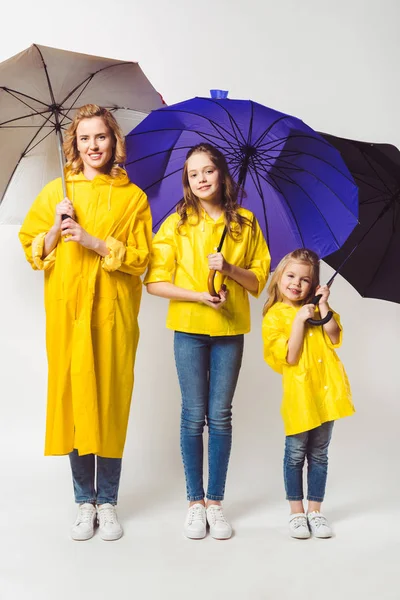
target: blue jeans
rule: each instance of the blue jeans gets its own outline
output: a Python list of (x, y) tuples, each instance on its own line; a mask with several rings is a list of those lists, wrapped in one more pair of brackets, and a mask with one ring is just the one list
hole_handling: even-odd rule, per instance
[(294, 435), (286, 437), (284, 461), (284, 480), (287, 500), (292, 501), (298, 501), (303, 500), (303, 468), (306, 456), (308, 465), (307, 473), (308, 489), (307, 501), (323, 502), (324, 497), (327, 477), (328, 461), (328, 449), (331, 438), (334, 421), (329, 421), (314, 429)]
[(75, 500), (79, 504), (83, 503), (102, 504), (109, 503), (114, 505), (117, 503), (119, 484), (120, 480), (122, 459), (118, 458), (106, 458), (97, 456), (97, 481), (95, 487), (95, 455), (91, 454), (79, 456), (77, 450), (73, 450), (69, 455), (72, 472)]
[(203, 429), (207, 422), (209, 437), (208, 452), (209, 476), (207, 494), (209, 500), (223, 501), (232, 440), (232, 401), (236, 386), (241, 365), (244, 341), (243, 335), (213, 337), (205, 335), (175, 332), (174, 343), (175, 358), (182, 398), (181, 425), (181, 450), (186, 480), (187, 496), (188, 501), (201, 500), (205, 497), (203, 483)]

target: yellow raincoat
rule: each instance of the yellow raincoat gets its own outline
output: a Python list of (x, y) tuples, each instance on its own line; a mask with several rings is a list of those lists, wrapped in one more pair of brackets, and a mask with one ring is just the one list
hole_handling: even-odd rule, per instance
[[(207, 291), (207, 283), (209, 272), (207, 255), (214, 252), (220, 241), (224, 226), (223, 215), (215, 221), (204, 211), (199, 221), (195, 215), (190, 215), (187, 223), (181, 229), (181, 234), (176, 230), (180, 218), (177, 212), (167, 218), (153, 239), (150, 266), (144, 284), (156, 282), (170, 282), (179, 287), (200, 292)], [(228, 291), (228, 299), (219, 311), (199, 302), (170, 301), (166, 328), (187, 333), (206, 334), (213, 336), (226, 336), (242, 334), (250, 332), (250, 313), (248, 293), (240, 284), (228, 278), (222, 278), (218, 272), (215, 279), (215, 290), (220, 289), (222, 282), (226, 284)], [(270, 262), (269, 251), (258, 223), (255, 219), (254, 229), (247, 225), (243, 225), (241, 238), (237, 242), (227, 234), (223, 245), (222, 252), (227, 262), (254, 271), (260, 286), (254, 296), (258, 297), (264, 288), (268, 274)], [(255, 215), (246, 209), (239, 208), (239, 213), (253, 221)]]
[(342, 344), (342, 328), (338, 314), (334, 313), (334, 317), (340, 329), (340, 338), (338, 344), (333, 344), (321, 326), (306, 326), (302, 351), (297, 365), (289, 365), (286, 360), (289, 339), (293, 322), (298, 309), (284, 303), (278, 302), (271, 307), (264, 317), (262, 327), (265, 360), (274, 370), (283, 375), (283, 397), (281, 409), (286, 435), (292, 435), (307, 431), (319, 426), (325, 422), (352, 415), (354, 413), (349, 382), (343, 366), (334, 349)]
[(110, 253), (104, 258), (74, 242), (65, 242), (61, 237), (56, 247), (46, 258), (42, 259), (44, 237), (54, 223), (56, 204), (63, 199), (61, 178), (47, 184), (34, 202), (22, 226), (19, 236), (27, 258), (34, 269), (44, 270), (45, 283), (46, 339), (49, 371), (45, 455), (64, 455), (76, 448), (80, 455), (92, 453), (111, 458), (122, 457), (126, 434), (133, 384), (133, 369), (139, 334), (137, 319), (141, 295), (141, 275), (147, 266), (151, 242), (151, 215), (146, 196), (139, 188), (130, 182), (122, 168), (117, 176), (98, 175), (91, 181), (86, 179), (83, 174), (74, 175), (67, 173), (67, 194), (74, 206), (77, 221), (90, 234), (105, 241)]

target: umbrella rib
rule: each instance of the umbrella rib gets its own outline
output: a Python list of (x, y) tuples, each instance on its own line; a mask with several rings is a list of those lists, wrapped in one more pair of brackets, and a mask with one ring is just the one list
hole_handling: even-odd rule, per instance
[(381, 182), (388, 192), (389, 193), (391, 193), (391, 191), (388, 187), (386, 183), (381, 177), (377, 171), (374, 167), (369, 158), (364, 152), (362, 152), (365, 159), (369, 166), (375, 174), (376, 176)]
[[(379, 271), (381, 265), (384, 261), (386, 256), (388, 253), (391, 243), (393, 237), (395, 233), (395, 229), (394, 227), (391, 235), (389, 239), (385, 250), (382, 256), (379, 264), (376, 268), (374, 272), (369, 281), (368, 285), (366, 286), (366, 290), (373, 282), (376, 276)], [(383, 215), (382, 213), (378, 218), (374, 224), (375, 225)], [(395, 208), (394, 209), (394, 217), (395, 215)], [(395, 202), (394, 205), (395, 206)]]
[[(46, 113), (50, 111), (48, 109), (44, 111), (39, 111), (31, 113), (30, 114), (14, 118), (15, 119), (10, 119), (1, 123), (0, 122), (0, 127), (2, 127), (5, 125), (28, 118), (35, 116), (41, 116)], [(38, 127), (34, 125), (33, 127)]]
[[(358, 174), (352, 173), (353, 176), (355, 180), (360, 182), (361, 184), (365, 185), (378, 192), (382, 194), (386, 191), (374, 185), (365, 179), (363, 179), (363, 176)], [(389, 191), (390, 195), (393, 192)]]
[[(23, 128), (37, 129), (40, 126), (36, 125), (9, 125), (11, 126), (8, 125), (4, 126), (0, 126), (0, 129), (8, 129), (13, 130)], [(42, 125), (41, 128), (49, 128), (54, 129), (54, 125)]]
[[(304, 188), (297, 182), (291, 178), (286, 174), (285, 174), (288, 178), (287, 182), (288, 181), (302, 190), (305, 195), (311, 202), (325, 223), (328, 229), (331, 233), (334, 240), (339, 249), (340, 245), (326, 218), (322, 213), (318, 206), (312, 198)], [(276, 168), (280, 175), (274, 175), (274, 176), (283, 178), (280, 173), (280, 168)], [(328, 186), (326, 186), (330, 191), (336, 195)], [(317, 178), (322, 183), (325, 185), (323, 181), (322, 181)], [(271, 174), (270, 172), (270, 176), (272, 176)]]
[[(204, 119), (216, 129), (226, 143), (230, 144), (233, 142), (229, 142), (222, 134), (222, 131), (229, 136), (233, 138), (234, 141), (237, 141), (237, 138), (233, 134), (233, 133), (228, 130), (224, 127), (220, 125), (210, 118), (192, 111), (177, 109), (170, 107), (164, 107), (162, 110), (166, 113), (181, 113), (199, 117), (199, 118)], [(187, 130), (186, 128), (181, 130)]]
[(261, 142), (270, 132), (273, 127), (278, 123), (283, 120), (289, 118), (293, 118), (288, 115), (284, 115), (277, 119), (271, 124), (268, 127), (259, 137), (254, 143), (253, 146), (257, 147), (262, 146)]
[(25, 151), (25, 155), (26, 155), (30, 152), (46, 139), (48, 137), (52, 134), (54, 130), (49, 132), (34, 145)]
[(192, 147), (191, 146), (187, 146), (177, 147), (175, 145), (175, 147), (158, 151), (148, 155), (136, 159), (129, 162), (126, 162), (125, 165), (130, 165), (135, 164), (139, 162), (162, 154), (167, 154), (172, 152), (170, 151), (179, 150), (188, 150)]
[(93, 76), (88, 79), (88, 80), (72, 104), (68, 109), (66, 113), (63, 113), (63, 117), (61, 121), (60, 120), (60, 125), (62, 125), (65, 119), (68, 118), (72, 121), (68, 115), (69, 112), (74, 109), (78, 100), (81, 96), (93, 78)]
[[(208, 98), (203, 98), (208, 102), (212, 102), (210, 103), (216, 104), (227, 114), (229, 119), (234, 126), (236, 127), (237, 131), (242, 139), (243, 144), (247, 143), (246, 142), (245, 138), (239, 126), (233, 116), (225, 106), (217, 101), (216, 99)], [(236, 134), (235, 138), (239, 143), (239, 138), (237, 134)], [(251, 105), (253, 105), (254, 104), (250, 101)]]
[(102, 72), (111, 68), (119, 67), (119, 66), (132, 64), (134, 65), (138, 63), (131, 61), (121, 61), (121, 62), (103, 67), (92, 73), (84, 79), (72, 89), (62, 101), (60, 104), (64, 105), (67, 100), (83, 85), (84, 85), (87, 80), (91, 81), (96, 75)]
[[(156, 129), (139, 132), (131, 131), (125, 138), (149, 134), (150, 133), (162, 133), (168, 131), (175, 131), (183, 133), (189, 131), (198, 135), (206, 139), (215, 137), (215, 141), (213, 138), (213, 144), (217, 145), (217, 143), (221, 138), (216, 136), (211, 133), (206, 134), (202, 132), (195, 130), (189, 130), (181, 128), (159, 128), (161, 129)], [(223, 146), (218, 146), (221, 147)]]
[[(269, 226), (267, 217), (266, 208), (266, 204), (261, 184), (258, 173), (254, 169), (254, 173), (250, 169), (250, 175), (257, 190), (261, 199), (262, 203), (264, 218), (267, 245), (269, 246), (270, 240)], [(257, 182), (255, 180), (254, 175), (256, 176)]]
[[(11, 96), (20, 102), (25, 106), (29, 108), (30, 110), (34, 111), (36, 110), (34, 108), (13, 93), (12, 93), (8, 90), (6, 90)], [(47, 112), (49, 112), (49, 107), (47, 107), (47, 110), (42, 112), (38, 112), (37, 110), (35, 114), (44, 118), (43, 114)]]
[(273, 181), (274, 185), (271, 184), (262, 174), (257, 172), (257, 176), (262, 178), (268, 185), (272, 185), (281, 195), (284, 200), (287, 207), (292, 216), (293, 219), (296, 225), (298, 234), (301, 240), (301, 243), (304, 248), (305, 245), (305, 241), (299, 225), (299, 223), (295, 214), (287, 199), (279, 185), (277, 181), (275, 181), (275, 176), (269, 173), (269, 175)]
[[(17, 94), (24, 97), (34, 101), (48, 108), (48, 104), (40, 100), (29, 95), (14, 89), (5, 87), (6, 86), (0, 86), (0, 89), (2, 89), (6, 92), (15, 97), (14, 94), (16, 94)], [(22, 100), (16, 97), (16, 99), (20, 100), (22, 103)], [(15, 93), (13, 94), (11, 93), (11, 92)]]
[[(301, 167), (301, 171), (309, 175), (314, 178), (328, 189), (331, 193), (335, 195), (336, 197), (347, 211), (354, 217), (354, 215), (348, 206), (344, 202), (339, 195), (314, 173), (306, 169), (302, 168)], [(283, 169), (287, 170), (289, 168), (284, 166), (278, 166), (275, 162), (274, 167), (278, 170), (283, 174)], [(288, 174), (285, 173), (289, 179), (293, 184), (293, 181)], [(325, 162), (330, 166), (331, 166), (337, 170), (332, 164)], [(353, 180), (349, 179), (350, 182), (354, 184)], [(286, 162), (282, 158), (282, 162)], [(288, 163), (290, 166), (291, 168), (291, 163)], [(358, 190), (358, 186), (357, 187)]]
[[(37, 137), (45, 126), (45, 122), (44, 124), (40, 126), (38, 130), (28, 144), (22, 153), (15, 167), (10, 176), (6, 185), (3, 193), (0, 199), (0, 204), (2, 203), (7, 192), (8, 188), (15, 173), (21, 161), (30, 150), (30, 147), (33, 142)], [(47, 119), (47, 122), (50, 118), (50, 115)], [(49, 132), (49, 134), (53, 132)], [(44, 140), (39, 140), (42, 141)]]
[(164, 221), (164, 220), (169, 214), (174, 207), (176, 207), (176, 206), (178, 202), (174, 203), (176, 204), (171, 205), (171, 206), (167, 212), (165, 212), (163, 216), (155, 223), (153, 227), (157, 227), (158, 225)]

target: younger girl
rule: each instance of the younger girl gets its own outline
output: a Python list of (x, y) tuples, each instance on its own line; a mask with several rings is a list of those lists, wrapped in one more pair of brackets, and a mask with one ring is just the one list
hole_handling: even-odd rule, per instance
[[(231, 414), (232, 402), (241, 364), (243, 348), (243, 335), (250, 330), (249, 292), (257, 298), (266, 283), (270, 259), (268, 249), (256, 219), (251, 212), (240, 207), (237, 202), (237, 187), (230, 176), (225, 158), (221, 152), (209, 144), (202, 144), (192, 148), (187, 155), (183, 170), (184, 197), (177, 207), (177, 212), (166, 219), (153, 240), (150, 268), (145, 280), (149, 293), (171, 299), (166, 327), (175, 330), (174, 347), (176, 364), (182, 397), (181, 430), (181, 447), (189, 505), (184, 531), (187, 537), (200, 539), (206, 536), (206, 519), (209, 523), (211, 536), (218, 539), (226, 539), (231, 536), (232, 530), (223, 513), (221, 505), (224, 495), (232, 438)], [(206, 421), (209, 429), (208, 460), (209, 472), (206, 510), (203, 483), (203, 431)], [(219, 296), (212, 296), (206, 289), (209, 269), (217, 271)], [(225, 227), (228, 231), (221, 252), (215, 252)]]
[[(315, 537), (323, 538), (332, 537), (331, 528), (320, 510), (324, 496), (327, 476), (328, 448), (335, 420), (354, 413), (349, 384), (345, 371), (334, 349), (340, 346), (342, 339), (342, 329), (339, 317), (335, 312), (331, 321), (322, 326), (309, 326), (306, 319), (314, 317), (315, 306), (310, 303), (316, 293), (322, 295), (319, 305), (319, 312), (322, 319), (328, 312), (329, 287), (319, 285), (319, 259), (315, 253), (306, 249), (299, 249), (285, 256), (275, 270), (268, 289), (269, 297), (263, 312), (264, 316), (262, 328), (265, 360), (274, 370), (283, 375), (283, 400), (281, 410), (284, 422), (286, 437), (284, 464), (284, 479), (287, 498), (290, 504), (289, 532), (293, 538), (309, 538), (311, 531)], [(306, 456), (308, 465), (308, 513), (306, 516), (303, 505), (303, 467)]]

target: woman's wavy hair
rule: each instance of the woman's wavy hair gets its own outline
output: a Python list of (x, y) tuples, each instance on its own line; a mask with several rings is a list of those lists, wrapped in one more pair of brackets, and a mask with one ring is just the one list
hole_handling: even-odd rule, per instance
[(188, 161), (191, 156), (197, 153), (206, 153), (220, 173), (222, 189), (221, 202), (224, 214), (224, 220), (229, 235), (236, 240), (240, 239), (243, 226), (248, 225), (254, 229), (254, 222), (238, 213), (239, 206), (238, 197), (240, 191), (244, 196), (244, 192), (233, 179), (229, 171), (225, 156), (216, 148), (210, 144), (206, 143), (200, 143), (190, 149), (187, 154), (183, 169), (182, 179), (183, 187), (183, 198), (177, 205), (177, 211), (180, 217), (177, 228), (180, 232), (182, 227), (188, 220), (189, 214), (194, 214), (200, 221), (201, 207), (198, 197), (190, 189), (188, 174)]
[(279, 284), (284, 271), (290, 262), (298, 262), (309, 265), (311, 268), (311, 276), (312, 280), (309, 294), (302, 304), (310, 303), (313, 298), (320, 279), (320, 267), (319, 258), (317, 254), (311, 250), (304, 248), (300, 248), (290, 253), (283, 257), (277, 266), (272, 276), (268, 286), (268, 298), (263, 308), (263, 314), (264, 316), (274, 304), (283, 300), (282, 296), (279, 289)]
[(83, 162), (80, 156), (77, 146), (77, 128), (80, 122), (84, 119), (89, 119), (95, 117), (101, 117), (111, 132), (114, 142), (113, 154), (108, 166), (108, 173), (114, 178), (120, 171), (119, 165), (124, 163), (126, 158), (126, 151), (124, 137), (120, 128), (115, 118), (110, 111), (95, 104), (87, 104), (77, 109), (71, 124), (66, 132), (63, 146), (65, 155), (67, 160), (67, 166), (72, 174), (77, 174), (83, 171)]

